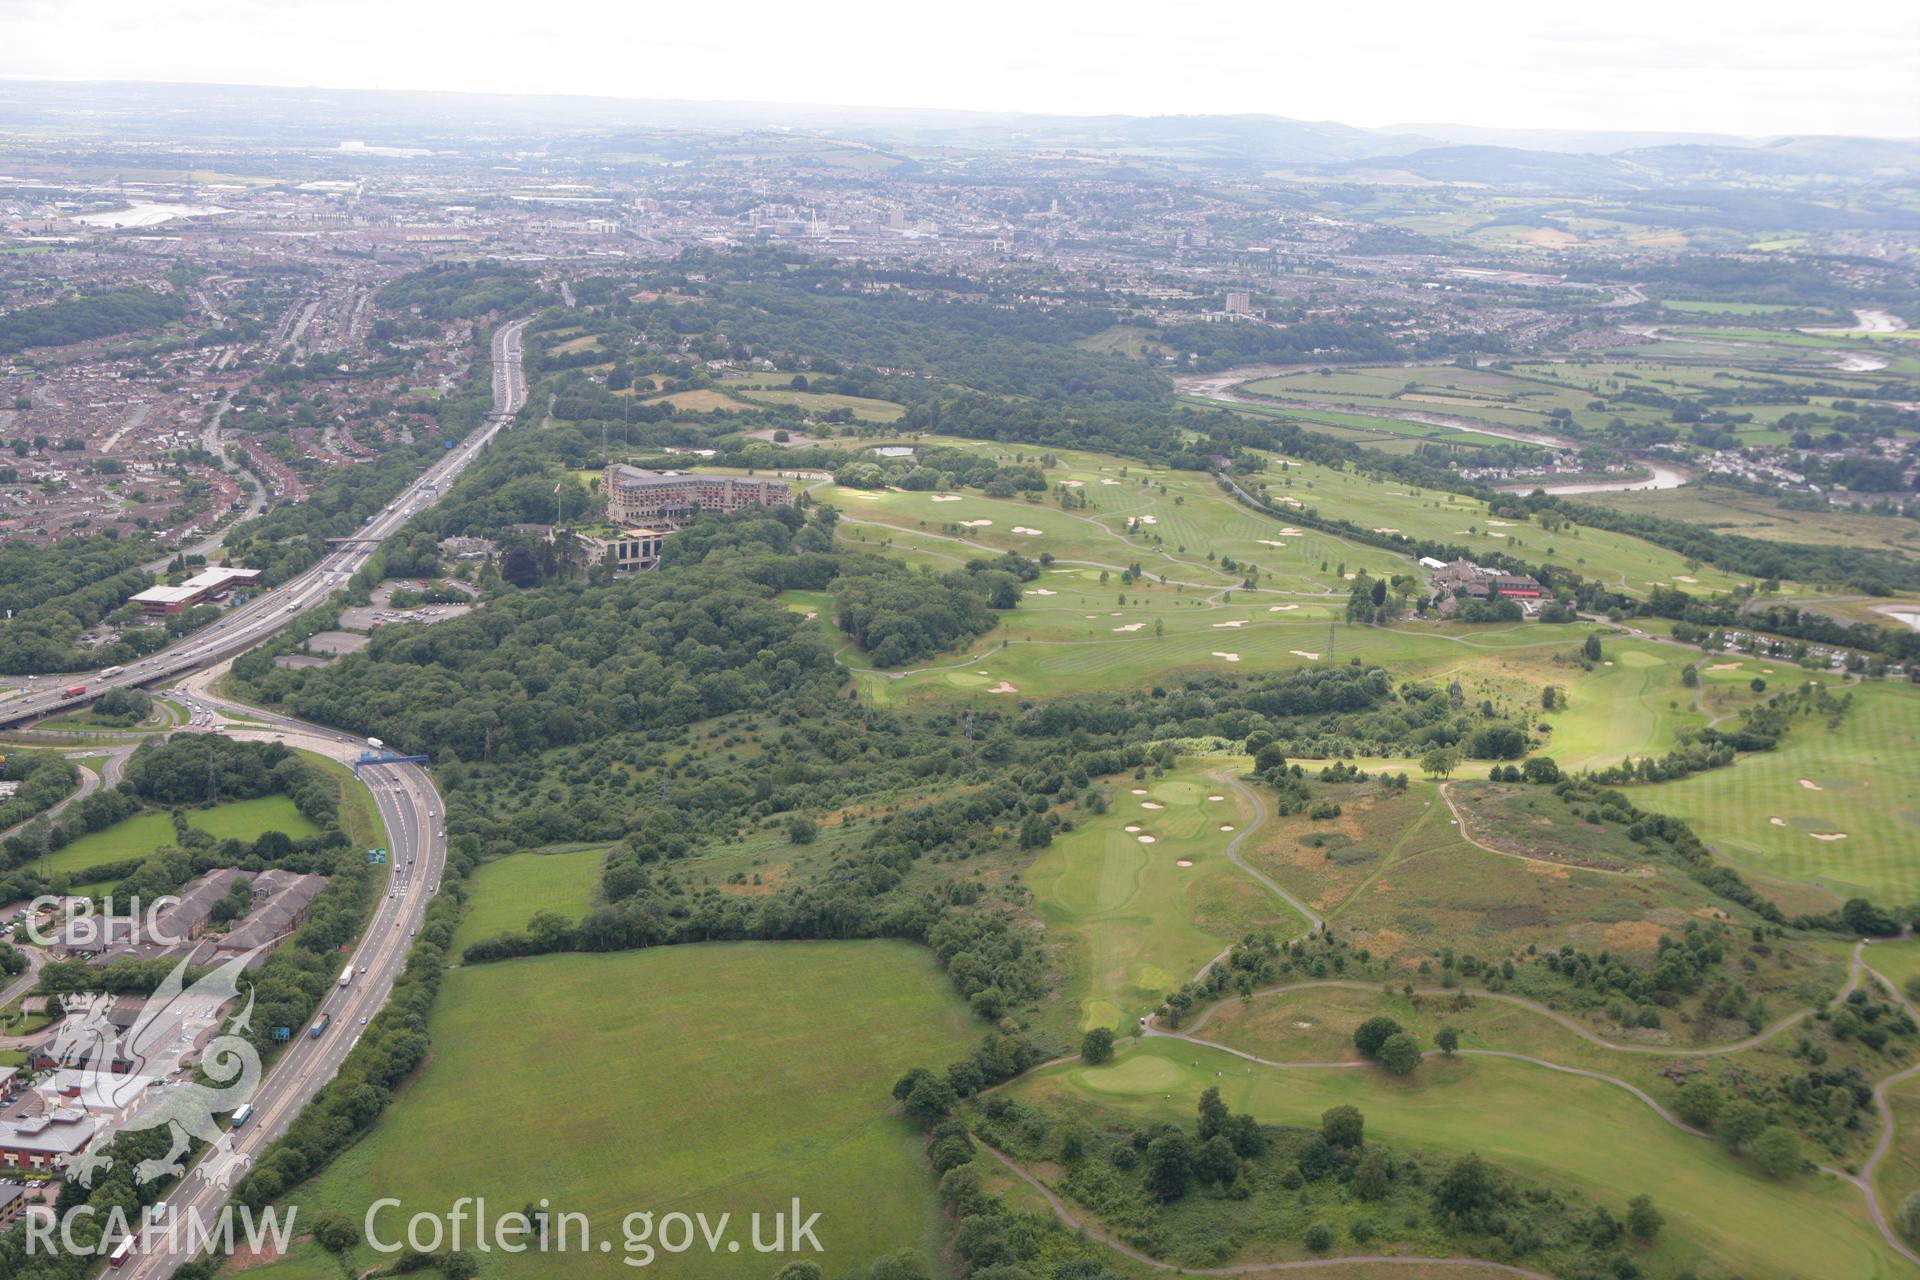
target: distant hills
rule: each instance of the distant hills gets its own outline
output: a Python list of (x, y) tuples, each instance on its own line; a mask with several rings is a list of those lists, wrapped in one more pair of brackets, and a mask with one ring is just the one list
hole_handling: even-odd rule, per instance
[(1291, 173), (1303, 177), (1370, 183), (1460, 184), (1501, 188), (1610, 192), (1726, 188), (1811, 189), (1920, 183), (1920, 140), (1814, 136), (1754, 139), (1712, 134), (1507, 130), (1443, 124), (1414, 124), (1378, 129), (1268, 115), (1074, 116), (791, 104), (367, 91), (131, 82), (45, 82), (0, 79), (0, 132), (44, 140), (92, 138), (111, 143), (171, 142), (332, 148), (348, 138), (378, 146), (464, 151), (537, 139), (549, 146), (576, 135), (589, 150), (595, 135), (794, 132), (909, 153), (1077, 153), (1143, 162)]

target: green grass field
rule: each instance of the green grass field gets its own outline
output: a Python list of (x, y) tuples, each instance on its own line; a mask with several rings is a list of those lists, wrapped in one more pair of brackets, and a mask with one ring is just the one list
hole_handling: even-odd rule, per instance
[(592, 905), (604, 849), (592, 848), (558, 853), (516, 853), (482, 864), (473, 874), (467, 912), (461, 920), (454, 939), (453, 950), (456, 957), (471, 943), (524, 928), (533, 913), (549, 910), (578, 921)]
[[(595, 1277), (633, 1274), (620, 1260), (621, 1221), (631, 1211), (732, 1213), (740, 1231), (751, 1213), (785, 1209), (795, 1195), (814, 1213), (828, 1275), (862, 1275), (875, 1255), (911, 1245), (937, 1256), (946, 1229), (917, 1135), (893, 1110), (890, 1084), (911, 1065), (947, 1063), (962, 1055), (982, 1032), (928, 952), (897, 942), (696, 945), (601, 955), (557, 955), (450, 972), (431, 1020), (435, 1054), (379, 1125), (298, 1196), (302, 1214), (339, 1211), (358, 1223), (375, 1196), (399, 1197), (409, 1210), (443, 1211), (460, 1195), (482, 1195), (503, 1211), (546, 1198), (555, 1209), (587, 1214), (597, 1237), (615, 1241), (613, 1254), (491, 1257), (490, 1276)], [(771, 1272), (767, 1257), (745, 1272), (739, 1258), (701, 1252), (663, 1258), (677, 1277), (725, 1277)], [(355, 1270), (383, 1260), (364, 1245)], [(247, 1273), (282, 1280), (277, 1267)]]
[(1109, 810), (1054, 840), (1025, 874), (1049, 928), (1070, 940), (1067, 992), (1074, 1029), (1129, 1027), (1247, 930), (1270, 928), (1286, 939), (1305, 931), (1306, 920), (1225, 858), (1226, 844), (1253, 818), (1253, 808), (1219, 776), (1246, 765), (1242, 760), (1190, 761), (1162, 778), (1135, 781), (1127, 774), (1108, 780)]
[[(1682, 816), (1723, 858), (1780, 879), (1815, 884), (1842, 898), (1864, 894), (1883, 901), (1908, 901), (1920, 894), (1920, 859), (1914, 856), (1916, 836), (1920, 836), (1920, 802), (1913, 789), (1913, 762), (1920, 747), (1920, 690), (1887, 682), (1853, 687), (1854, 707), (1834, 731), (1818, 720), (1798, 719), (1777, 750), (1744, 756), (1732, 767), (1662, 784), (1634, 788), (1630, 796), (1640, 807)], [(1785, 680), (1799, 673), (1781, 665), (1775, 678)]]
[(1799, 307), (1790, 307), (1784, 303), (1765, 303), (1761, 301), (1698, 301), (1689, 297), (1668, 297), (1661, 302), (1661, 306), (1668, 311), (1683, 311), (1692, 315), (1773, 315), (1779, 311), (1799, 311)]
[(1620, 1214), (1631, 1195), (1651, 1192), (1668, 1221), (1661, 1249), (1701, 1267), (1701, 1274), (1760, 1277), (1887, 1277), (1910, 1274), (1909, 1266), (1885, 1246), (1870, 1222), (1860, 1192), (1834, 1178), (1802, 1175), (1786, 1183), (1771, 1181), (1708, 1141), (1681, 1134), (1615, 1086), (1522, 1063), (1476, 1057), (1429, 1062), (1409, 1081), (1397, 1081), (1373, 1069), (1271, 1069), (1185, 1042), (1148, 1041), (1122, 1049), (1112, 1065), (1092, 1068), (1077, 1063), (1044, 1070), (1010, 1087), (1013, 1095), (1117, 1112), (1140, 1126), (1164, 1120), (1190, 1125), (1201, 1089), (1217, 1085), (1229, 1107), (1275, 1124), (1316, 1126), (1321, 1112), (1334, 1105), (1355, 1104), (1366, 1116), (1368, 1136), (1390, 1144), (1480, 1155), (1541, 1180), (1576, 1187)]
[[(94, 866), (151, 854), (158, 846), (174, 843), (175, 833), (167, 813), (142, 813), (76, 840), (33, 865), (48, 875), (78, 872)], [(251, 840), (268, 831), (279, 831), (295, 839), (317, 834), (320, 829), (298, 812), (290, 799), (282, 795), (269, 796), (187, 811), (190, 825), (218, 837)]]
[(839, 409), (860, 420), (884, 424), (893, 422), (905, 415), (905, 407), (895, 402), (867, 397), (780, 389), (742, 391), (741, 398), (754, 403), (791, 405), (812, 413), (822, 414)]
[(1681, 669), (1698, 659), (1678, 646), (1612, 639), (1603, 641), (1603, 664), (1590, 672), (1572, 668), (1550, 673), (1545, 683), (1559, 683), (1567, 695), (1567, 708), (1542, 717), (1553, 729), (1550, 743), (1541, 750), (1567, 769), (1597, 768), (1617, 763), (1625, 756), (1661, 755), (1673, 748), (1681, 731), (1704, 726), (1706, 718), (1692, 709), (1692, 691), (1681, 684)]
[(1584, 495), (1581, 500), (1617, 509), (1696, 523), (1720, 532), (1773, 541), (1883, 548), (1920, 556), (1920, 531), (1911, 520), (1848, 511), (1839, 507), (1809, 512), (1790, 508), (1769, 496), (1691, 485), (1669, 490)]

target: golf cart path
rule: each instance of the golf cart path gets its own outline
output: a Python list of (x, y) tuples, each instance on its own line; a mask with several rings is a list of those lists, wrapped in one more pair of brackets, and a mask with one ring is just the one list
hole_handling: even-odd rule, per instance
[[(1374, 1261), (1424, 1262), (1430, 1264), (1492, 1267), (1531, 1278), (1540, 1273), (1471, 1259), (1374, 1259), (1353, 1257), (1208, 1269), (1183, 1268), (1145, 1255), (1077, 1220), (1060, 1198), (1010, 1158), (984, 1142), (980, 1145), (1043, 1195), (1063, 1222), (1145, 1265), (1183, 1274), (1236, 1275)], [(1853, 1184), (1861, 1191), (1871, 1218), (1888, 1246), (1918, 1266), (1920, 1257), (1892, 1228), (1872, 1182), (1872, 1174), (1890, 1148), (1895, 1134), (1895, 1117), (1886, 1095), (1890, 1087), (1920, 1071), (1918, 1062), (1877, 1082), (1872, 1093), (1882, 1121), (1881, 1135), (1858, 1175), (1820, 1164), (1818, 1170)], [(1599, 1047), (1633, 1053), (1681, 1058), (1724, 1055), (1755, 1047), (1815, 1013), (1811, 1008), (1798, 1010), (1745, 1039), (1723, 1045), (1685, 1048), (1620, 1044), (1603, 1039), (1566, 1016), (1526, 998), (1482, 991), (1471, 996), (1496, 1000), (1537, 1013)], [(1713, 1141), (1713, 1135), (1686, 1123), (1643, 1089), (1629, 1081), (1597, 1071), (1553, 1062), (1534, 1055), (1498, 1049), (1461, 1049), (1458, 1055), (1506, 1059), (1611, 1085), (1629, 1094), (1670, 1126), (1693, 1137)], [(1172, 1039), (1228, 1054), (1274, 1070), (1359, 1069), (1374, 1065), (1365, 1061), (1279, 1062), (1192, 1035), (1227, 1001), (1223, 998), (1203, 1010), (1188, 1030), (1164, 1030), (1156, 1025), (1157, 1014), (1142, 1020), (1139, 1037)], [(1214, 774), (1253, 804), (1255, 817), (1226, 847), (1229, 860), (1294, 908), (1311, 923), (1306, 937), (1325, 928), (1325, 919), (1238, 856), (1239, 846), (1266, 822), (1270, 814), (1258, 795), (1224, 770)], [(1842, 1004), (1869, 974), (1889, 991), (1919, 1021), (1920, 1011), (1887, 978), (1865, 965), (1865, 938), (1851, 950), (1848, 980), (1829, 1005)], [(1257, 996), (1313, 987), (1373, 990), (1372, 984), (1339, 980), (1311, 980), (1262, 990)], [(1205, 964), (1196, 976), (1202, 976), (1232, 953), (1230, 946)], [(1077, 1061), (1078, 1054), (1053, 1059), (1030, 1070)], [(1423, 1058), (1443, 1055), (1441, 1049), (1425, 1050)]]
[(1367, 1264), (1388, 1264), (1474, 1268), (1535, 1280), (1553, 1280), (1547, 1274), (1511, 1265), (1466, 1257), (1445, 1257), (1354, 1255), (1290, 1261), (1246, 1264), (1213, 1268), (1187, 1268), (1153, 1257), (1108, 1234), (1097, 1224), (1080, 1220), (1057, 1194), (1012, 1159), (976, 1136), (973, 1140), (1009, 1170), (1016, 1177), (1041, 1195), (1066, 1227), (1121, 1254), (1135, 1262), (1162, 1271), (1179, 1274), (1213, 1276), (1255, 1275)]

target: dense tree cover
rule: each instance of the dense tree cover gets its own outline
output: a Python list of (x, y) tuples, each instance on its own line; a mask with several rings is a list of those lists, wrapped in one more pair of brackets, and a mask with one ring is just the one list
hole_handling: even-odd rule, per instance
[(303, 815), (321, 827), (338, 822), (338, 793), (335, 784), (283, 743), (238, 740), (218, 734), (181, 734), (144, 743), (128, 759), (122, 785), (129, 794), (159, 806), (207, 805), (280, 793), (289, 796)]
[[(299, 716), (383, 736), (395, 746), (445, 760), (498, 761), (642, 728), (658, 730), (799, 695), (819, 700), (841, 683), (826, 642), (773, 598), (783, 585), (823, 586), (836, 564), (833, 554), (786, 554), (794, 532), (777, 518), (749, 516), (732, 523), (737, 542), (713, 548), (694, 562), (699, 572), (637, 575), (608, 588), (557, 587), (500, 596), (475, 613), (422, 628), (383, 628), (367, 649), (320, 668), (281, 672), (263, 654), (240, 660), (235, 669), (256, 696), (280, 703)], [(695, 556), (699, 539), (680, 534), (668, 545), (684, 557)], [(749, 556), (739, 548), (748, 544), (767, 553)]]
[(1394, 362), (1409, 356), (1444, 356), (1462, 348), (1449, 339), (1431, 339), (1403, 348), (1370, 316), (1359, 318), (1311, 317), (1298, 313), (1269, 317), (1282, 321), (1276, 325), (1264, 324), (1187, 322), (1162, 326), (1152, 336), (1188, 356), (1184, 368), (1214, 370), (1254, 364), (1317, 361), (1332, 364), (1357, 361)]
[(72, 793), (78, 778), (77, 768), (56, 752), (26, 751), (7, 751), (5, 755), (5, 765), (0, 767), (0, 779), (18, 782), (20, 786), (11, 798), (0, 804), (0, 829), (8, 829), (46, 810)]
[(162, 293), (143, 287), (132, 287), (80, 295), (0, 314), (0, 355), (12, 354), (29, 348), (60, 346), (164, 325), (187, 316), (187, 305), (178, 295)]
[(962, 487), (979, 488), (994, 497), (1013, 497), (1023, 493), (1040, 493), (1048, 488), (1043, 468), (1053, 462), (1050, 457), (1021, 458), (1010, 464), (966, 450), (946, 447), (921, 448), (913, 457), (885, 458), (858, 458), (838, 464), (834, 470), (835, 483), (843, 487), (878, 489), (894, 486), (910, 491), (944, 491)]
[(90, 706), (90, 711), (96, 721), (121, 727), (128, 727), (139, 724), (151, 713), (153, 702), (152, 696), (142, 689), (122, 687), (108, 690)]
[(0, 610), (11, 614), (0, 619), (0, 670), (10, 674), (65, 672), (126, 662), (165, 646), (168, 632), (162, 628), (127, 625), (121, 642), (88, 648), (78, 645), (81, 634), (122, 609), (129, 596), (153, 584), (154, 578), (141, 567), (142, 561), (153, 558), (157, 549), (151, 541), (103, 534), (66, 539), (47, 547), (14, 543), (0, 548)]
[[(1119, 317), (1106, 307), (1072, 303), (1046, 308), (982, 298), (976, 285), (939, 289), (887, 288), (859, 269), (821, 259), (761, 250), (730, 254), (689, 252), (663, 280), (675, 294), (635, 295), (616, 306), (615, 316), (654, 345), (670, 350), (684, 346), (702, 358), (743, 358), (757, 353), (803, 357), (811, 368), (835, 374), (847, 366), (901, 369), (999, 395), (1167, 404), (1172, 393), (1165, 374), (1118, 354), (1084, 350), (1073, 344), (1113, 325)], [(672, 300), (697, 293), (698, 305)]]
[(939, 575), (902, 571), (895, 562), (866, 558), (846, 568), (833, 583), (838, 627), (862, 646), (875, 667), (894, 668), (961, 646), (997, 625), (992, 608), (1013, 608), (1020, 599), (1019, 578), (1011, 573), (986, 567), (993, 562), (979, 562), (976, 571)]
[(44, 547), (19, 542), (0, 545), (0, 611), (15, 614), (70, 595), (90, 585), (128, 572), (155, 555), (156, 547), (147, 539), (126, 539), (98, 534), (65, 539)]
[(387, 311), (412, 311), (434, 321), (471, 320), (492, 314), (502, 316), (519, 315), (559, 299), (543, 290), (536, 271), (500, 263), (437, 263), (383, 285), (375, 296), (376, 303)]

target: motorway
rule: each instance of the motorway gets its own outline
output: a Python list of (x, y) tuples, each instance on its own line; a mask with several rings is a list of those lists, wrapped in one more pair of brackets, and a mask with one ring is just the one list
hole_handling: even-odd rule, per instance
[[(168, 1235), (165, 1224), (211, 1223), (228, 1198), (229, 1187), (292, 1122), (338, 1069), (387, 999), (405, 964), (407, 951), (445, 872), (444, 805), (424, 768), (409, 764), (361, 768), (388, 834), (388, 887), (350, 959), (354, 974), (348, 986), (332, 988), (314, 1015), (331, 1014), (331, 1023), (316, 1039), (300, 1026), (254, 1094), (252, 1117), (233, 1131), (172, 1189), (136, 1255), (117, 1273), (133, 1280), (161, 1280), (189, 1259), (184, 1228)], [(234, 655), (270, 637), (297, 616), (297, 605), (316, 601), (351, 577), (372, 554), (376, 543), (344, 546), (277, 591), (234, 610), (182, 642), (105, 681), (89, 680), (88, 698), (109, 687), (147, 684), (184, 675), (171, 696), (188, 703), (194, 727), (212, 728), (209, 708), (248, 722), (228, 729), (236, 739), (277, 741), (348, 763), (366, 751), (362, 739), (226, 700), (212, 692)], [(524, 402), (526, 393), (521, 363), (522, 319), (505, 325), (495, 335), (493, 351), (493, 410), (484, 427), (427, 470), (357, 534), (361, 539), (380, 540), (399, 530), (418, 509), (435, 501)], [(0, 724), (16, 723), (80, 702), (51, 693), (25, 695), (0, 707)], [(116, 756), (108, 761), (112, 775), (123, 761)]]
[[(31, 721), (93, 700), (109, 688), (144, 686), (178, 676), (252, 648), (292, 623), (301, 611), (342, 587), (372, 556), (379, 542), (400, 530), (412, 516), (441, 496), (526, 400), (521, 340), (527, 319), (507, 323), (495, 332), (492, 355), (494, 407), (483, 426), (421, 474), (353, 536), (357, 540), (327, 553), (318, 563), (273, 591), (264, 592), (246, 604), (229, 610), (179, 643), (130, 665), (110, 677), (46, 677), (46, 687), (0, 704), (0, 727)], [(60, 691), (74, 683), (85, 683), (86, 693), (69, 699)]]
[[(184, 1177), (162, 1203), (166, 1205), (139, 1251), (118, 1273), (136, 1280), (161, 1280), (188, 1260), (186, 1223), (213, 1223), (228, 1197), (228, 1188), (292, 1122), (312, 1098), (337, 1072), (363, 1032), (363, 1025), (381, 1010), (405, 965), (407, 950), (445, 871), (444, 807), (426, 771), (417, 765), (363, 767), (359, 774), (370, 788), (388, 833), (390, 883), (350, 960), (355, 974), (349, 986), (332, 988), (315, 1013), (332, 1015), (331, 1025), (316, 1039), (301, 1027), (261, 1083), (253, 1099), (254, 1115)], [(365, 742), (337, 732), (220, 699), (210, 689), (226, 667), (224, 663), (183, 681), (182, 692), (201, 704), (270, 727), (228, 730), (231, 738), (261, 741), (271, 740), (347, 762), (364, 752)], [(168, 1222), (178, 1224), (172, 1240), (163, 1231)]]

